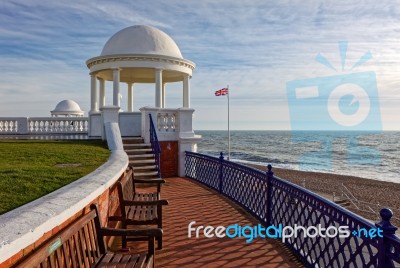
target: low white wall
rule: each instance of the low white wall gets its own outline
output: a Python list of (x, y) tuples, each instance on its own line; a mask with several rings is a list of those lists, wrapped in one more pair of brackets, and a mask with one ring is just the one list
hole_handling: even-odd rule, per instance
[[(47, 232), (60, 225), (79, 212), (116, 182), (127, 168), (129, 161), (128, 157), (125, 152), (117, 145), (107, 162), (91, 173), (70, 184), (34, 201), (0, 216), (0, 263), (5, 261), (36, 241), (40, 238)], [(119, 131), (110, 131), (114, 136), (108, 137), (108, 143), (120, 144), (118, 135)]]
[(122, 137), (123, 136), (141, 136), (141, 113), (139, 112), (121, 112), (123, 113), (119, 113), (119, 124)]

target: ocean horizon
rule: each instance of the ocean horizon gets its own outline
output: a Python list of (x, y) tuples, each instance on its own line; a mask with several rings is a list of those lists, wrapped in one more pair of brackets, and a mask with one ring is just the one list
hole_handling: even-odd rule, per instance
[[(399, 149), (400, 145), (400, 131), (308, 131), (272, 130), (230, 130), (231, 144), (230, 160), (238, 162), (260, 165), (266, 165), (270, 164), (274, 167), (315, 172), (321, 172), (353, 176), (369, 179), (400, 183), (400, 172), (398, 168), (400, 161)], [(217, 157), (222, 151), (226, 160), (228, 155), (228, 130), (197, 130), (196, 134), (202, 135), (202, 139), (198, 144), (198, 152)]]

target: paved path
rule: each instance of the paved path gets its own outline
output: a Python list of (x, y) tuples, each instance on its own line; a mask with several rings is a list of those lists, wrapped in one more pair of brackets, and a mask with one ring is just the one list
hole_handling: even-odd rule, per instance
[[(271, 239), (255, 239), (250, 243), (246, 243), (244, 238), (205, 238), (202, 234), (201, 238), (188, 238), (188, 224), (193, 221), (197, 221), (194, 226), (209, 225), (215, 227), (220, 225), (225, 226), (232, 225), (237, 223), (242, 226), (248, 225), (252, 226), (257, 225), (256, 221), (243, 210), (232, 202), (203, 186), (188, 179), (178, 178), (169, 178), (162, 189), (162, 198), (168, 199), (170, 204), (164, 207), (164, 230), (163, 249), (156, 251), (156, 267), (302, 267), (278, 241)], [(134, 252), (147, 246), (145, 242), (131, 242), (127, 244)]]

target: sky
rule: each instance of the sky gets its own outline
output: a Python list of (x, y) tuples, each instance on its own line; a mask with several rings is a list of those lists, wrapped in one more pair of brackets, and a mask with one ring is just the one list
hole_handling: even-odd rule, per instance
[[(400, 130), (400, 1), (337, 1), (307, 1), (225, 0), (214, 1), (174, 0), (97, 1), (77, 0), (71, 1), (35, 0), (2, 0), (0, 4), (0, 117), (48, 116), (58, 102), (65, 99), (75, 100), (86, 113), (90, 108), (90, 78), (86, 60), (99, 55), (105, 43), (113, 34), (126, 27), (134, 25), (151, 25), (165, 32), (175, 40), (185, 59), (193, 61), (196, 65), (191, 82), (191, 107), (195, 109), (194, 128), (200, 130), (227, 129), (227, 97), (215, 97), (214, 91), (229, 85), (230, 103), (230, 128), (240, 130), (288, 130), (297, 128), (300, 121), (305, 129), (311, 128), (333, 129), (337, 126), (346, 126), (350, 119), (350, 128), (361, 122), (369, 122), (368, 127), (386, 130)], [(135, 84), (135, 109), (145, 106), (154, 105), (154, 85)], [(167, 108), (177, 108), (182, 106), (182, 83), (167, 84), (166, 103)], [(107, 99), (111, 98), (111, 84), (107, 83)], [(126, 107), (126, 97), (122, 89), (122, 108)]]

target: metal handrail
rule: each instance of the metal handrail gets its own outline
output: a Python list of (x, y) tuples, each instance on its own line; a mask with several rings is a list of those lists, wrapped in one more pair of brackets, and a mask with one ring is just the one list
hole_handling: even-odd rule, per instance
[(153, 121), (152, 116), (153, 115), (149, 114), (150, 124), (150, 130), (149, 128), (150, 134), (150, 141), (153, 155), (155, 159), (156, 166), (158, 174), (157, 174), (159, 178), (161, 174), (160, 169), (160, 158), (161, 150), (157, 135), (157, 134)]

